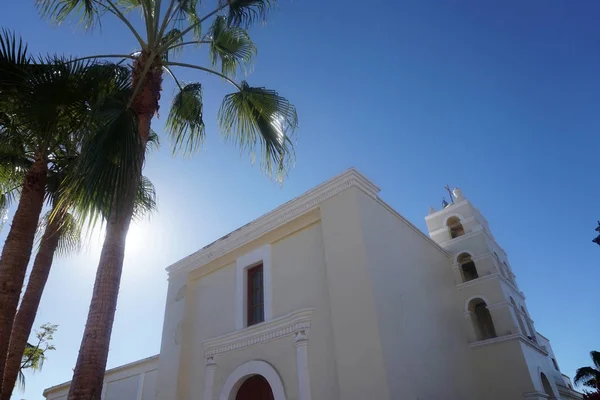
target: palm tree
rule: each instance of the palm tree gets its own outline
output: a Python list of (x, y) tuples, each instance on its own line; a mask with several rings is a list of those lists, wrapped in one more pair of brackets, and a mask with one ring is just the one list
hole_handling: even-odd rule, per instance
[[(59, 203), (65, 205), (59, 201), (61, 183), (77, 160), (77, 150), (69, 152), (65, 150), (76, 148), (73, 144), (69, 146), (62, 144), (61, 148), (68, 153), (61, 157), (56, 157), (53, 161), (47, 181), (48, 198), (53, 208), (43, 220), (43, 233), (28, 282), (27, 287), (22, 299), (12, 327), (9, 349), (2, 384), (1, 400), (10, 400), (16, 381), (21, 382), (22, 359), (26, 356), (28, 350), (27, 343), (38, 309), (45, 285), (47, 281), (55, 254), (67, 254), (78, 249), (80, 244), (82, 222), (63, 209), (58, 208)], [(147, 178), (143, 177), (137, 193), (135, 215), (141, 216), (154, 210), (156, 206), (154, 186)], [(103, 210), (97, 210), (100, 214), (105, 216)], [(72, 205), (76, 212), (77, 205)]]
[(594, 367), (582, 367), (576, 370), (576, 374), (574, 378), (574, 383), (580, 385), (580, 384), (586, 387), (591, 389), (600, 391), (600, 352), (596, 351), (591, 351), (590, 354)]
[[(2, 318), (0, 322), (0, 376), (3, 372), (4, 364), (13, 319), (26, 269), (32, 249), (34, 238), (39, 216), (43, 205), (47, 170), (46, 155), (42, 143), (46, 142), (50, 135), (48, 129), (30, 126), (40, 135), (31, 138), (31, 153), (33, 161), (25, 174), (22, 186), (20, 200), (14, 216), (12, 225), (5, 242), (0, 259), (0, 314)], [(0, 90), (3, 130), (11, 130), (14, 134), (16, 130), (13, 125), (20, 121), (10, 120), (8, 125), (6, 122), (9, 116), (6, 111), (11, 108), (11, 114), (15, 113), (15, 105), (6, 100), (26, 86), (24, 67), (30, 64), (30, 59), (27, 55), (27, 48), (5, 32), (0, 38)], [(26, 131), (21, 127), (20, 132)], [(40, 121), (26, 121), (35, 123)]]
[[(0, 188), (3, 196), (0, 206), (4, 207), (10, 202), (14, 187), (18, 186), (20, 195), (17, 208), (0, 259), (0, 360), (0, 376), (4, 377), (4, 371), (11, 333), (20, 293), (24, 280), (46, 191), (49, 166), (54, 165), (64, 151), (65, 143), (83, 143), (81, 138), (113, 126), (123, 128), (122, 113), (131, 92), (129, 75), (125, 68), (106, 65), (95, 65), (58, 59), (48, 59), (36, 64), (27, 54), (27, 48), (16, 36), (4, 31), (0, 36)], [(105, 206), (91, 203), (87, 206), (88, 212), (93, 213), (96, 208)]]
[[(223, 135), (254, 155), (259, 146), (264, 168), (281, 180), (293, 157), (293, 148), (290, 136), (298, 126), (295, 108), (275, 91), (251, 86), (245, 81), (238, 83), (234, 79), (238, 67), (250, 64), (257, 50), (245, 28), (257, 20), (264, 20), (275, 0), (218, 0), (211, 12), (201, 17), (196, 10), (197, 0), (52, 0), (36, 0), (42, 15), (60, 23), (70, 16), (81, 17), (87, 27), (94, 26), (106, 14), (111, 14), (122, 22), (139, 43), (140, 51), (130, 54), (97, 55), (83, 58), (112, 57), (130, 62), (133, 73), (133, 91), (127, 105), (137, 119), (137, 136), (132, 138), (106, 132), (105, 136), (122, 143), (119, 164), (119, 173), (109, 174), (95, 167), (102, 157), (107, 157), (111, 149), (107, 140), (90, 140), (91, 157), (82, 157), (80, 180), (72, 184), (86, 187), (83, 202), (91, 201), (99, 187), (116, 187), (115, 195), (110, 200), (111, 208), (85, 330), (69, 394), (69, 399), (100, 399), (101, 391), (122, 270), (126, 236), (132, 215), (134, 191), (139, 181), (144, 160), (144, 149), (150, 130), (151, 121), (158, 108), (164, 71), (175, 80), (179, 90), (173, 101), (167, 121), (167, 130), (173, 141), (175, 149), (192, 152), (198, 148), (204, 136), (202, 89), (201, 83), (181, 84), (173, 72), (173, 68), (187, 67), (222, 78), (236, 89), (225, 97), (217, 117)], [(209, 67), (173, 61), (173, 56), (187, 46), (207, 46)], [(140, 24), (130, 22), (129, 15), (140, 15)], [(143, 32), (136, 31), (135, 26), (143, 26)], [(203, 32), (203, 23), (211, 26)]]

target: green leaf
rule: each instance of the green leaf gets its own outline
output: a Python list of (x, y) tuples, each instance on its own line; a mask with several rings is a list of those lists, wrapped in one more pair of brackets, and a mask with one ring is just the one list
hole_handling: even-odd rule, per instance
[(254, 160), (257, 145), (261, 147), (261, 164), (267, 173), (274, 175), (281, 182), (294, 157), (293, 144), (291, 138), (297, 128), (298, 122), (295, 107), (275, 91), (260, 87), (251, 87), (244, 81), (239, 92), (227, 95), (224, 99), (218, 115), (218, 121), (221, 129), (226, 138), (238, 144), (242, 150), (251, 154)]
[(210, 37), (211, 39), (209, 57), (213, 68), (220, 60), (222, 73), (229, 76), (234, 76), (237, 68), (240, 64), (245, 65), (250, 65), (257, 51), (256, 47), (245, 30), (238, 27), (228, 27), (226, 17), (222, 16), (218, 16), (214, 21), (210, 31)]
[[(274, 0), (236, 0), (231, 2), (228, 9), (228, 25), (235, 26), (247, 27), (258, 21), (264, 22), (269, 11), (274, 5)], [(229, 0), (220, 0), (221, 5), (225, 3)]]
[(205, 127), (203, 119), (202, 87), (200, 83), (194, 83), (184, 86), (174, 98), (166, 124), (168, 132), (172, 140), (174, 151), (182, 150), (186, 153), (191, 153), (197, 150), (203, 142), (205, 133)]

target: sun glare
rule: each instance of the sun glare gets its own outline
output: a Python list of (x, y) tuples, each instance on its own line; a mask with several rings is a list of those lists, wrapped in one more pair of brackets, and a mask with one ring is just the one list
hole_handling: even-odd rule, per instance
[(150, 231), (149, 222), (147, 221), (132, 221), (128, 233), (126, 241), (126, 254), (134, 254), (138, 252), (143, 250), (144, 243), (146, 238)]

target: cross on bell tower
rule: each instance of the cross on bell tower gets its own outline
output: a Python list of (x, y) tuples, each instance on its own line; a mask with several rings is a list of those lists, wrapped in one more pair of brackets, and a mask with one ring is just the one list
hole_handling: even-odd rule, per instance
[(450, 199), (453, 204), (454, 202), (454, 197), (449, 185), (446, 185), (445, 188), (449, 194)]

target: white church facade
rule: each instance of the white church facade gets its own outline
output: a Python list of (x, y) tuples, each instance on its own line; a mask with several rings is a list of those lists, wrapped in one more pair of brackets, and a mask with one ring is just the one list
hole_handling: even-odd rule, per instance
[[(432, 210), (426, 218), (428, 237), (378, 197), (379, 189), (353, 168), (328, 181), (168, 267), (169, 282), (160, 355), (107, 371), (102, 400), (459, 400), (582, 399), (581, 395), (573, 390), (568, 377), (562, 375), (548, 339), (537, 332), (505, 252), (495, 240), (485, 218), (457, 188), (452, 203), (438, 211)], [(69, 382), (47, 389), (43, 394), (49, 400), (66, 399)]]

